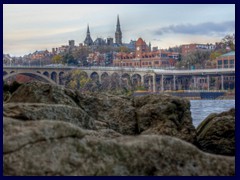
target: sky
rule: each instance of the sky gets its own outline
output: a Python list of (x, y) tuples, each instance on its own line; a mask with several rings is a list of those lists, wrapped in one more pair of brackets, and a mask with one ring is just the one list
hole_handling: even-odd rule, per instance
[(50, 50), (54, 47), (58, 47), (62, 45), (67, 45), (69, 40), (75, 40), (75, 44), (83, 43), (86, 36), (87, 26), (89, 24), (91, 36), (93, 40), (99, 37), (106, 39), (108, 37), (115, 37), (117, 19), (117, 15), (119, 15), (122, 34), (122, 41), (127, 44), (131, 40), (136, 40), (140, 37), (148, 43), (151, 42), (152, 46), (158, 46), (158, 48), (165, 48), (172, 47), (177, 45), (193, 43), (212, 43), (219, 42), (224, 36), (235, 33), (235, 4), (15, 4), (3, 4), (3, 52), (12, 56), (21, 56), (40, 50)]

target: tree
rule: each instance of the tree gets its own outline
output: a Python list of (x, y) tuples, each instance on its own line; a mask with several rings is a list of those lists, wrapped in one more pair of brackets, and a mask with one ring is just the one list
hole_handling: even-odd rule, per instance
[(66, 87), (73, 89), (77, 89), (77, 90), (86, 92), (87, 91), (92, 91), (93, 83), (93, 81), (89, 78), (87, 76), (83, 71), (79, 70), (74, 70), (72, 71), (66, 75), (64, 77)]
[(223, 45), (224, 43), (224, 48), (227, 49), (225, 48), (230, 48), (230, 50), (235, 51), (235, 34), (231, 35), (226, 35), (222, 40)]
[(61, 55), (56, 55), (52, 57), (52, 62), (55, 64), (59, 64), (63, 63), (63, 59)]
[(176, 65), (178, 67), (183, 67), (187, 69), (191, 67), (189, 66), (194, 66), (198, 68), (204, 68), (207, 60), (209, 60), (210, 56), (210, 52), (208, 51), (204, 51), (198, 50), (193, 52), (192, 52), (184, 56), (182, 56), (182, 60), (177, 62)]
[(73, 65), (77, 65), (78, 63), (78, 62), (71, 53), (68, 53), (64, 55), (63, 58), (63, 62), (64, 64)]

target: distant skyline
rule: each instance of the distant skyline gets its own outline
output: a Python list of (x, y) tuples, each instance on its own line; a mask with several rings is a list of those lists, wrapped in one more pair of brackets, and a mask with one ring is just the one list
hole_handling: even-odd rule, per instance
[(52, 47), (57, 47), (68, 44), (68, 40), (75, 40), (75, 44), (83, 43), (86, 36), (87, 26), (89, 24), (91, 36), (94, 41), (97, 37), (105, 38), (110, 37), (114, 38), (115, 34), (117, 19), (117, 15), (119, 15), (124, 44), (130, 42), (130, 40), (136, 40), (140, 37), (148, 43), (151, 42), (152, 46), (157, 46), (160, 48), (166, 48), (178, 45), (192, 43), (212, 43), (219, 42), (225, 35), (235, 33), (235, 4), (140, 4), (74, 4), (33, 4), (29, 5), (23, 4), (3, 4), (3, 52), (12, 56), (20, 56), (31, 53), (37, 50), (47, 50), (51, 51)]

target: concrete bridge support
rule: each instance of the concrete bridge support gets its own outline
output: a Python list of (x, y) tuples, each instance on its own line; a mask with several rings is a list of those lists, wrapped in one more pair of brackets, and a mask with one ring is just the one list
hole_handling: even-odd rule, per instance
[(221, 75), (221, 90), (224, 90), (224, 77), (225, 76)]

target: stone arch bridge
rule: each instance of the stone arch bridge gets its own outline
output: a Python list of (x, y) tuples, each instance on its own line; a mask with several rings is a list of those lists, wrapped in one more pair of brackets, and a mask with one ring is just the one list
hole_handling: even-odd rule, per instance
[(108, 77), (118, 79), (122, 81), (124, 79), (138, 86), (143, 85), (153, 92), (169, 90), (181, 90), (198, 89), (204, 88), (205, 90), (209, 90), (213, 89), (218, 90), (222, 90), (231, 88), (235, 88), (235, 68), (227, 69), (211, 69), (189, 70), (168, 70), (148, 68), (133, 68), (111, 67), (47, 67), (42, 67), (10, 66), (3, 66), (3, 80), (7, 80), (7, 79), (16, 75), (20, 74), (32, 77), (41, 81), (47, 82), (55, 84), (64, 85), (63, 76), (74, 70), (78, 69), (85, 73), (87, 77), (92, 79), (101, 83)]

